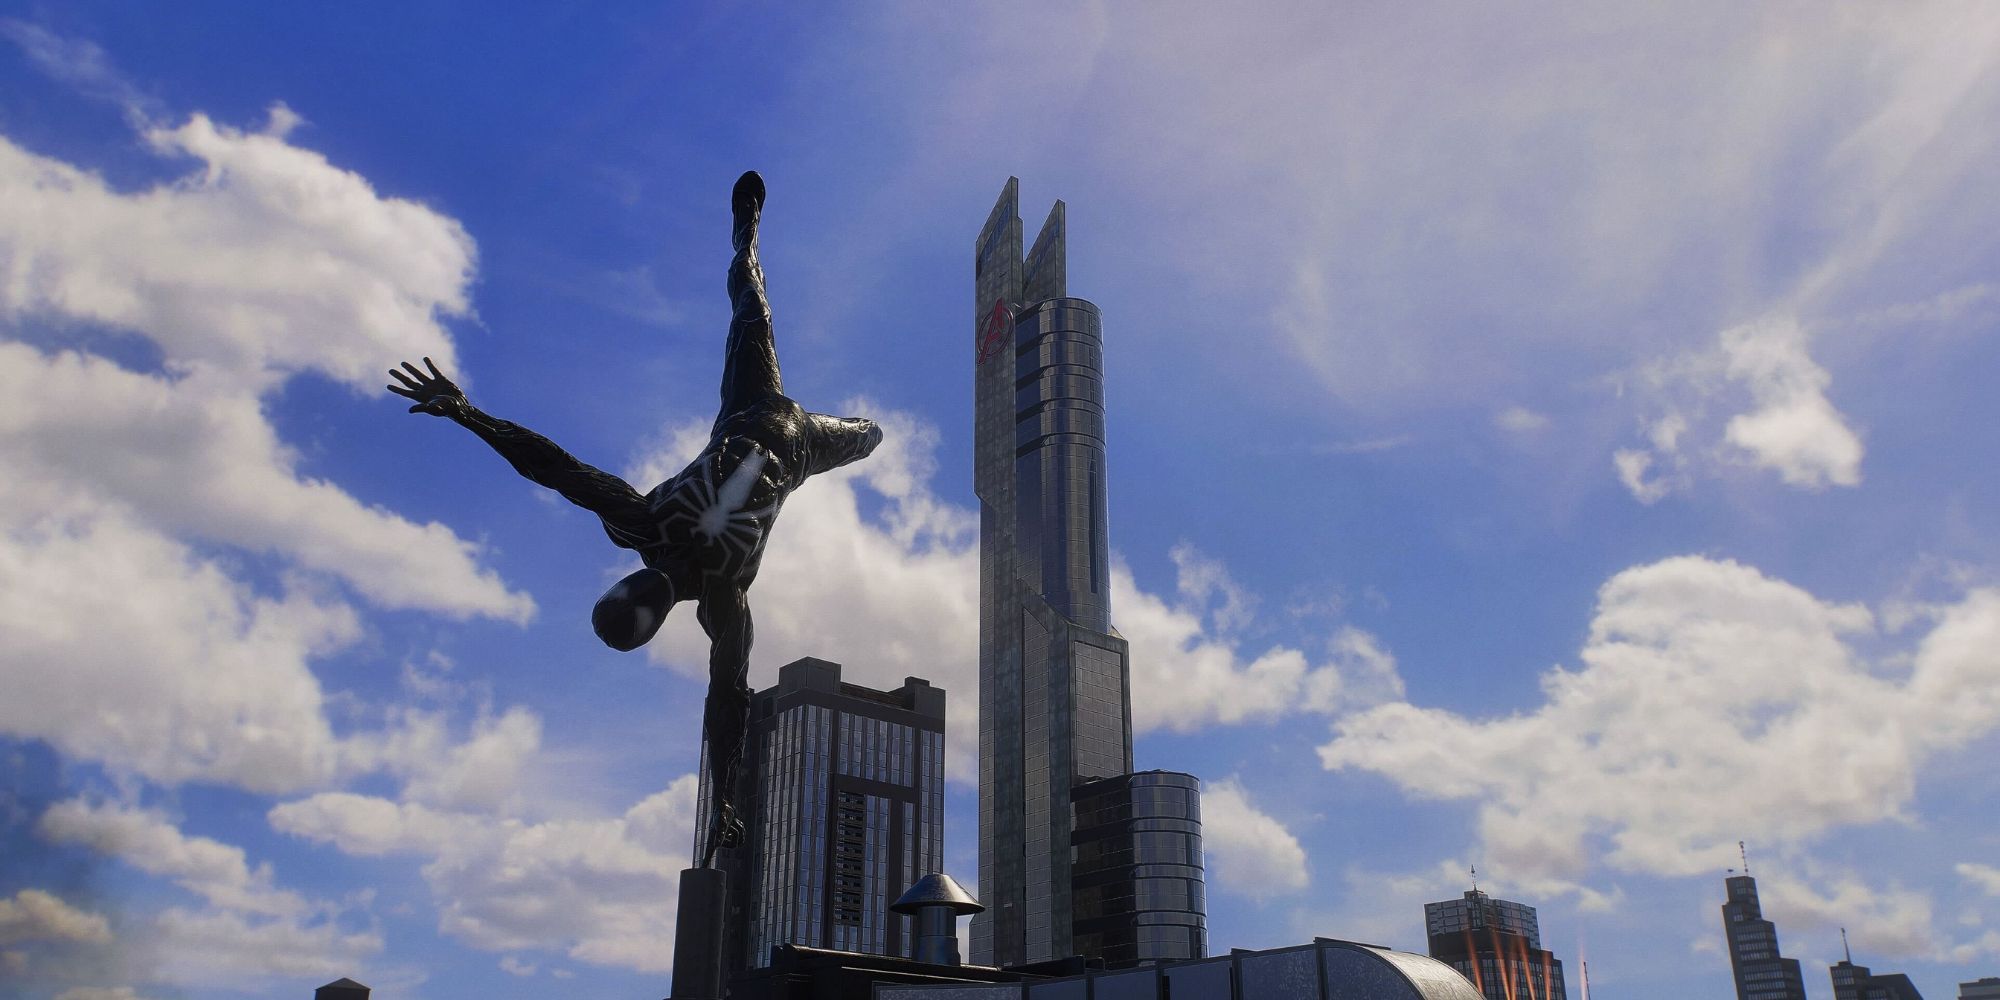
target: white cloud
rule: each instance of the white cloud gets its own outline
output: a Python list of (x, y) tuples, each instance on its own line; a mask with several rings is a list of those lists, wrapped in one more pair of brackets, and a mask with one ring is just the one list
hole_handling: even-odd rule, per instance
[(14, 582), (0, 592), (0, 669), (10, 695), (0, 701), (0, 728), (15, 736), (45, 739), (66, 754), (169, 783), (198, 779), (233, 783), (252, 790), (279, 791), (328, 780), (339, 768), (340, 750), (322, 713), (322, 696), (306, 660), (351, 642), (359, 628), (351, 609), (299, 588), (278, 599), (255, 596), (217, 564), (111, 508), (78, 502), (63, 513), (26, 520), (0, 539), (0, 577)]
[(243, 849), (205, 837), (188, 837), (162, 816), (109, 803), (92, 803), (75, 799), (56, 803), (44, 813), (36, 829), (42, 837), (54, 842), (80, 844), (151, 874), (166, 877), (218, 907), (269, 916), (297, 916), (308, 911), (308, 902), (294, 892), (276, 888), (269, 865), (250, 866)]
[(1306, 854), (1298, 839), (1275, 818), (1256, 809), (1239, 779), (1234, 777), (1205, 783), (1202, 798), (1202, 837), (1208, 863), (1208, 883), (1212, 890), (1227, 890), (1262, 900), (1278, 895), (1302, 891), (1309, 885), (1310, 873)]
[(1859, 484), (1863, 444), (1824, 395), (1831, 377), (1807, 355), (1805, 332), (1795, 321), (1776, 319), (1725, 330), (1720, 338), (1729, 377), (1747, 385), (1756, 408), (1729, 419), (1724, 439), (1749, 453), (1755, 463), (1777, 471), (1788, 484), (1809, 488)]
[(458, 223), (410, 200), (380, 197), (366, 180), (285, 139), (282, 132), (297, 116), (277, 108), (265, 133), (245, 133), (196, 114), (177, 128), (149, 128), (142, 138), (161, 157), (195, 159), (201, 169), (170, 184), (126, 195), (88, 172), (0, 141), (0, 241), (11, 249), (0, 269), (0, 316), (14, 323), (36, 318), (92, 323), (143, 334), (161, 347), (172, 370), (193, 376), (252, 381), (260, 389), (285, 373), (315, 370), (360, 389), (374, 389), (389, 360), (426, 355), (451, 364), (456, 356), (438, 317), (469, 313), (467, 292), (476, 257), (472, 242)]
[(1988, 895), (2000, 896), (2000, 868), (1977, 862), (1960, 862), (1955, 867), (1956, 874)]
[(1519, 434), (1525, 434), (1537, 432), (1547, 429), (1551, 424), (1550, 417), (1519, 405), (1510, 405), (1496, 414), (1494, 418), (1495, 424), (1503, 430)]
[(186, 985), (260, 987), (275, 977), (347, 974), (384, 949), (383, 939), (377, 930), (344, 929), (342, 905), (308, 898), (278, 885), (269, 864), (251, 864), (242, 848), (202, 836), (189, 836), (157, 813), (111, 803), (72, 799), (49, 806), (35, 828), (40, 837), (58, 844), (78, 844), (145, 873), (166, 878), (203, 900), (202, 907), (172, 906), (150, 914), (125, 913), (122, 920), (129, 929), (112, 949), (108, 934), (83, 938), (101, 950), (76, 956), (66, 975), (115, 973), (115, 978)]
[(19, 890), (11, 899), (0, 897), (0, 946), (30, 941), (68, 941), (103, 944), (113, 940), (109, 924), (104, 916), (74, 907), (48, 892), (31, 888)]
[(515, 956), (507, 955), (500, 959), (499, 966), (502, 970), (514, 976), (525, 977), (533, 976), (538, 968), (536, 964), (525, 962)]
[(1648, 479), (1647, 474), (1652, 465), (1653, 456), (1644, 451), (1633, 449), (1620, 449), (1613, 454), (1614, 462), (1620, 481), (1635, 498), (1646, 504), (1651, 504), (1665, 497), (1671, 489), (1667, 482), (1659, 479)]
[(1696, 469), (1713, 473), (1731, 461), (1777, 472), (1786, 484), (1805, 489), (1859, 485), (1865, 447), (1826, 394), (1832, 376), (1809, 355), (1807, 332), (1795, 317), (1776, 315), (1722, 330), (1711, 347), (1647, 365), (1639, 374), (1639, 397), (1664, 411), (1644, 422), (1648, 447), (1620, 449), (1613, 456), (1621, 481), (1639, 501), (1650, 504), (1670, 492), (1688, 487)]
[(434, 757), (405, 754), (401, 766), (411, 775), (403, 793), (415, 801), (451, 808), (499, 810), (512, 803), (518, 795), (522, 770), (540, 747), (541, 723), (535, 714), (517, 706), (496, 717), (478, 719), (467, 741)]
[(1229, 632), (1248, 624), (1254, 617), (1257, 599), (1232, 578), (1222, 562), (1204, 556), (1189, 543), (1183, 542), (1174, 547), (1169, 554), (1177, 569), (1177, 590), (1183, 602), (1196, 606), (1210, 606), (1210, 618), (1216, 631)]
[(691, 863), (696, 778), (688, 774), (614, 818), (531, 822), (346, 793), (325, 793), (272, 808), (268, 816), (274, 828), (357, 855), (411, 855), (426, 858), (422, 872), (440, 908), (440, 931), (488, 951), (561, 950), (577, 960), (641, 971), (663, 971), (671, 966), (678, 873)]
[(279, 977), (349, 975), (383, 951), (384, 941), (378, 931), (344, 931), (331, 919), (308, 921), (288, 917), (265, 919), (230, 911), (196, 911), (170, 907), (153, 921), (161, 964), (152, 974), (157, 981), (194, 985), (254, 985)]
[(282, 555), (296, 566), (339, 576), (378, 604), (438, 611), (456, 617), (487, 615), (523, 622), (533, 613), (533, 602), (475, 564), (476, 548), (436, 522), (420, 525), (362, 503), (329, 481), (300, 476), (295, 452), (279, 440), (260, 399), (231, 384), (137, 373), (98, 357), (74, 353), (45, 354), (25, 345), (0, 342), (0, 451), (13, 473), (0, 493), (0, 515), (15, 523), (55, 514), (85, 498), (118, 506), (162, 532)]
[(1300, 712), (1331, 713), (1401, 693), (1393, 660), (1367, 632), (1343, 625), (1328, 643), (1329, 660), (1313, 665), (1302, 651), (1279, 644), (1246, 661), (1234, 636), (1203, 628), (1203, 604), (1172, 604), (1139, 588), (1125, 563), (1115, 559), (1112, 574), (1114, 622), (1130, 644), (1134, 678), (1132, 697), (1135, 732), (1162, 727), (1185, 733), (1216, 724), (1234, 724)]
[(75, 987), (64, 991), (56, 996), (55, 1000), (145, 1000), (131, 986), (118, 987)]
[(1856, 649), (1892, 644), (1863, 606), (1831, 603), (1735, 562), (1681, 556), (1626, 570), (1604, 584), (1579, 669), (1552, 669), (1542, 679), (1544, 702), (1530, 711), (1486, 720), (1396, 701), (1344, 718), (1319, 754), (1328, 769), (1359, 768), (1384, 774), (1413, 796), (1476, 800), (1485, 854), (1517, 880), (1572, 880), (1591, 869), (1601, 842), (1604, 861), (1621, 870), (1690, 875), (1730, 863), (1737, 838), (1794, 846), (1835, 827), (1904, 818), (1925, 761), (2000, 727), (2000, 592), (1976, 589), (1956, 603), (1931, 609), (1934, 625), (1910, 650), (1885, 652), (1873, 663)]
[[(309, 663), (356, 640), (361, 621), (332, 584), (337, 579), (377, 605), (526, 621), (534, 604), (477, 563), (478, 549), (440, 524), (415, 524), (305, 473), (264, 412), (269, 398), (294, 374), (311, 371), (377, 393), (378, 372), (405, 355), (453, 356), (441, 317), (468, 314), (474, 247), (458, 223), (412, 201), (380, 197), (365, 180), (286, 140), (299, 116), (276, 107), (264, 132), (240, 132), (196, 115), (177, 127), (141, 125), (146, 144), (167, 161), (194, 161), (194, 170), (141, 191), (116, 191), (94, 174), (0, 140), (0, 457), (0, 575), (11, 581), (0, 601), (0, 674), (11, 694), (0, 707), (0, 732), (49, 741), (67, 754), (164, 782), (221, 781), (260, 791), (286, 791), (326, 781), (376, 751), (333, 739)], [(9, 341), (20, 336), (62, 344), (106, 328), (158, 348), (157, 370), (125, 367), (105, 356)], [(238, 554), (276, 556), (276, 583), (248, 583)], [(42, 52), (61, 40), (28, 26), (12, 25), (17, 42)]]
[(1826, 934), (1845, 927), (1854, 949), (1890, 958), (1942, 958), (1947, 949), (1933, 923), (1932, 903), (1925, 893), (1902, 887), (1875, 888), (1850, 872), (1819, 871), (1809, 868), (1810, 878), (1759, 876), (1759, 898), (1767, 914), (1781, 913), (1784, 927)]

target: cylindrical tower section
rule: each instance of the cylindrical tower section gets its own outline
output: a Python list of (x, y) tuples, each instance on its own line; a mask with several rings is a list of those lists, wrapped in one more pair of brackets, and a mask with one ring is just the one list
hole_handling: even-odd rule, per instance
[(1149, 771), (1103, 779), (1076, 786), (1073, 792), (1074, 811), (1072, 896), (1075, 942), (1078, 953), (1102, 957), (1111, 968), (1206, 957), (1205, 895), (1199, 778), (1181, 772)]
[(1097, 632), (1110, 632), (1104, 420), (1100, 311), (1092, 302), (1076, 298), (1053, 298), (1021, 309), (1015, 324), (1016, 536), (1023, 578), (1041, 581), (1041, 594), (1064, 618)]

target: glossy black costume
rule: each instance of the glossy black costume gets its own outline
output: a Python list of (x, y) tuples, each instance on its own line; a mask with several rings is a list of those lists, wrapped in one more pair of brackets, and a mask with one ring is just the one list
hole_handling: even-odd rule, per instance
[(433, 366), (427, 375), (406, 362), (391, 390), (416, 401), (411, 410), (449, 417), (483, 438), (524, 476), (597, 515), (614, 544), (637, 551), (647, 567), (627, 577), (605, 594), (593, 611), (593, 626), (605, 643), (624, 651), (650, 640), (674, 602), (696, 600), (698, 620), (712, 642), (705, 724), (715, 826), (702, 865), (708, 865), (716, 846), (737, 836), (730, 795), (741, 756), (751, 691), (745, 682), (754, 628), (745, 593), (759, 570), (765, 540), (787, 496), (808, 477), (866, 457), (882, 437), (872, 421), (810, 413), (783, 394), (762, 270), (755, 252), (765, 190), (754, 171), (739, 179), (732, 195), (734, 257), (726, 281), (733, 308), (721, 389), (721, 406), (707, 447), (683, 470), (643, 496), (621, 478), (584, 464), (539, 434), (479, 411)]

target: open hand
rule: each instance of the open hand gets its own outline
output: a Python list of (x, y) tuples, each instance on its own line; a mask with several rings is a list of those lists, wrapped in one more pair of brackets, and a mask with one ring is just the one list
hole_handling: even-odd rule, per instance
[(413, 400), (414, 404), (409, 409), (410, 413), (424, 412), (435, 416), (450, 417), (462, 414), (469, 405), (464, 393), (438, 370), (429, 357), (422, 359), (429, 371), (427, 375), (409, 362), (402, 362), (402, 370), (392, 369), (388, 373), (402, 384), (385, 386), (389, 391)]

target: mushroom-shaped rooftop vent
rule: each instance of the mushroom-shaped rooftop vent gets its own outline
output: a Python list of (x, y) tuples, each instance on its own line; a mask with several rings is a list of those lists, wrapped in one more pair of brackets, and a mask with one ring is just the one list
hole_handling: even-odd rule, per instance
[(983, 912), (986, 908), (978, 902), (946, 873), (933, 873), (922, 878), (913, 885), (889, 907), (892, 912), (914, 916), (926, 907), (947, 906), (955, 916)]

